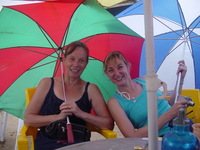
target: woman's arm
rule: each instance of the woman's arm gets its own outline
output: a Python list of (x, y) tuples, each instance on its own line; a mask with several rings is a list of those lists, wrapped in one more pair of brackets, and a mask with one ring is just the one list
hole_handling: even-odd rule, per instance
[(166, 112), (158, 118), (158, 128), (160, 129), (166, 124), (173, 119), (178, 116), (178, 112), (180, 108), (186, 108), (188, 103), (188, 101), (186, 100), (181, 100), (183, 101), (178, 101)]
[(41, 108), (44, 102), (46, 96), (49, 90), (51, 83), (51, 79), (49, 78), (45, 78), (41, 80), (30, 102), (30, 103), (27, 108), (25, 112), (24, 119), (24, 121), (25, 125), (29, 126), (38, 127), (46, 126), (47, 125), (54, 121), (59, 120), (57, 119), (62, 119), (66, 117), (66, 114), (50, 115), (44, 115), (46, 116), (39, 115)]
[(126, 137), (145, 137), (147, 136), (148, 128), (146, 127), (140, 129), (142, 130), (139, 130), (135, 129), (131, 122), (127, 116), (125, 112), (115, 98), (114, 99), (113, 97), (109, 99), (108, 103), (108, 107), (112, 116), (114, 119), (119, 129), (125, 138)]
[[(117, 102), (115, 98), (111, 98), (108, 102), (108, 107), (111, 113), (111, 114), (124, 137), (148, 137), (148, 126), (143, 127), (138, 129), (135, 129), (133, 125), (125, 113), (125, 112), (121, 107), (119, 103)], [(184, 105), (187, 104), (187, 101), (183, 100), (185, 101), (180, 101), (176, 103), (173, 107), (161, 116), (158, 119), (158, 130), (159, 130), (170, 121), (177, 116), (178, 112), (179, 109), (186, 106)]]

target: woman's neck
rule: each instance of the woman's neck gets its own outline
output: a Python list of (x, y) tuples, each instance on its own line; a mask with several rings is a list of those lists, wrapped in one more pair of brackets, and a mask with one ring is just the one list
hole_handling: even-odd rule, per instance
[(117, 87), (117, 92), (123, 97), (129, 100), (132, 99), (134, 99), (136, 95), (135, 92), (136, 94), (137, 84), (135, 81), (131, 80), (131, 82), (125, 86)]
[(119, 86), (117, 86), (117, 88), (119, 91), (130, 92), (135, 91), (136, 85), (137, 87), (136, 83), (137, 84), (135, 81), (131, 80), (127, 82), (127, 84)]
[(83, 80), (80, 78), (71, 78), (65, 77), (64, 80), (65, 86), (68, 87), (74, 87), (81, 84)]

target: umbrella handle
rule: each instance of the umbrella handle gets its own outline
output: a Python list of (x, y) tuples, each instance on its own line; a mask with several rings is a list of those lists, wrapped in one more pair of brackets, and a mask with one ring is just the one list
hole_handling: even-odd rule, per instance
[(67, 115), (67, 121), (66, 125), (67, 133), (68, 143), (74, 143), (74, 137), (72, 129), (72, 125), (69, 120), (69, 118)]
[(160, 83), (160, 88), (162, 85), (163, 89), (163, 95), (158, 97), (158, 99), (166, 99), (167, 91), (167, 84), (163, 81), (159, 79), (158, 79)]

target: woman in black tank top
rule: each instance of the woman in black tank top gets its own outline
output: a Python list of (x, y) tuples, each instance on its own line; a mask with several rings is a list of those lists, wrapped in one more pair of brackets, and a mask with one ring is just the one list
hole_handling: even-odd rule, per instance
[[(65, 51), (65, 55), (63, 61), (63, 63), (66, 68), (63, 80), (61, 76), (50, 78), (45, 78), (41, 80), (27, 109), (24, 116), (24, 121), (25, 125), (29, 126), (38, 127), (41, 129), (38, 133), (35, 142), (35, 150), (42, 150), (47, 149), (49, 150), (72, 144), (65, 141), (60, 142), (60, 139), (51, 139), (47, 137), (43, 134), (44, 128), (51, 123), (57, 120), (65, 120), (68, 115), (71, 123), (79, 124), (84, 126), (88, 123), (93, 125), (101, 129), (113, 129), (114, 125), (113, 120), (109, 112), (103, 97), (99, 89), (95, 84), (91, 84), (81, 79), (80, 77), (86, 66), (88, 62), (88, 49), (85, 44), (77, 41), (68, 45)], [(94, 115), (90, 114), (92, 108), (96, 114)], [(77, 140), (73, 143), (84, 142), (80, 140)], [(63, 91), (63, 86), (65, 87)]]

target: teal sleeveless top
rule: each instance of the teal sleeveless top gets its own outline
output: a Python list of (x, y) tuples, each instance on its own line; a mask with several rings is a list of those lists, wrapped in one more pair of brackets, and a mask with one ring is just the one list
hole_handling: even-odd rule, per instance
[[(147, 99), (146, 82), (145, 80), (140, 78), (135, 78), (137, 79), (133, 79), (133, 80), (142, 85), (143, 89), (140, 95), (137, 97), (133, 99), (129, 100), (123, 97), (119, 94), (116, 92), (114, 95), (114, 96), (121, 106), (125, 112), (127, 116), (132, 123), (134, 127), (135, 128), (137, 129), (145, 126), (148, 125), (148, 120)], [(157, 102), (158, 113), (158, 117), (159, 117), (164, 113), (170, 109), (171, 107), (165, 99), (158, 99)], [(170, 130), (170, 126), (169, 128), (167, 123), (166, 125), (161, 128), (158, 132), (159, 135), (157, 136), (162, 136)], [(159, 91), (157, 91), (157, 96), (161, 96), (163, 94)]]

